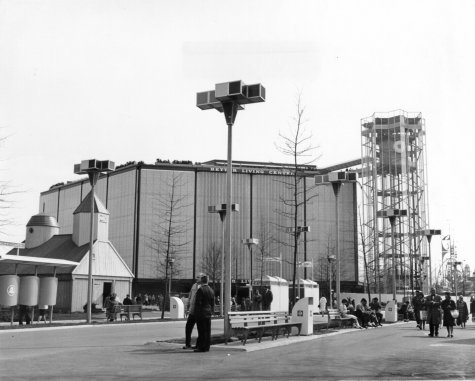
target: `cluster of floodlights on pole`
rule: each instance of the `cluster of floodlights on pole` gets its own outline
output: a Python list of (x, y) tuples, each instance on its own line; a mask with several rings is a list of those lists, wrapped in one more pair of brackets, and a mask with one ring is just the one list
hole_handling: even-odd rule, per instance
[[(208, 206), (208, 213), (218, 213), (220, 218), (222, 227), (221, 248), (221, 273), (220, 278), (221, 276), (220, 295), (220, 316), (223, 316), (223, 311), (224, 281), (224, 263), (225, 239), (225, 223), (224, 225), (226, 214), (226, 204), (219, 204), (217, 205)], [(232, 204), (232, 212), (239, 212), (239, 204)]]
[(115, 170), (115, 163), (111, 161), (107, 160), (102, 161), (94, 159), (89, 160), (84, 160), (80, 163), (74, 165), (74, 174), (86, 174), (88, 175), (91, 187), (91, 202), (90, 225), (89, 261), (88, 270), (88, 280), (87, 303), (87, 323), (91, 323), (92, 295), (92, 272), (94, 229), (94, 222), (95, 186), (100, 174), (104, 172), (109, 172)]
[[(236, 81), (215, 84), (216, 89), (197, 93), (197, 107), (203, 110), (213, 109), (224, 113), (225, 118), (228, 128), (227, 151), (227, 205), (232, 205), (232, 129), (238, 110), (243, 110), (245, 104), (259, 103), (265, 101), (265, 89), (261, 84), (245, 85), (241, 80)], [(224, 254), (225, 270), (225, 291), (224, 298), (221, 302), (224, 306), (224, 333), (227, 338), (230, 334), (230, 329), (228, 321), (228, 315), (230, 307), (231, 297), (231, 276), (232, 244), (231, 237), (232, 219), (230, 215), (226, 220), (226, 242), (227, 250)]]
[(384, 218), (388, 218), (390, 222), (391, 228), (391, 247), (392, 255), (391, 253), (392, 261), (392, 280), (393, 300), (396, 301), (396, 269), (395, 236), (395, 222), (397, 218), (407, 217), (407, 210), (403, 209), (388, 209), (386, 210), (382, 210), (377, 212), (377, 217)]
[(432, 236), (437, 235), (441, 235), (441, 230), (435, 229), (425, 229), (418, 232), (421, 236), (422, 235), (426, 237), (428, 242), (429, 253), (428, 257), (421, 257), (421, 264), (426, 260), (430, 261), (429, 262), (429, 288), (432, 287), (432, 269), (431, 248), (431, 242)]
[[(336, 230), (336, 291), (337, 305), (341, 304), (340, 294), (341, 272), (341, 265), (340, 267), (341, 260), (339, 240), (339, 195), (342, 184), (347, 183), (353, 183), (357, 182), (357, 173), (343, 171), (339, 172), (333, 172), (323, 175), (317, 175), (315, 178), (315, 185), (331, 184), (332, 186), (335, 197), (335, 208)], [(333, 307), (333, 302), (331, 299), (331, 284), (330, 287), (330, 298), (329, 305)]]

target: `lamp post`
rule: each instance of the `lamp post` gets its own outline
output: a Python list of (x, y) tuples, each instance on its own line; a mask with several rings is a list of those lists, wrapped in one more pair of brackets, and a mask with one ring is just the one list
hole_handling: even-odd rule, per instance
[(407, 210), (399, 209), (390, 209), (386, 210), (382, 210), (377, 212), (377, 217), (388, 218), (390, 222), (391, 228), (391, 234), (392, 268), (392, 282), (393, 296), (393, 300), (396, 301), (396, 265), (395, 242), (395, 222), (396, 218), (400, 218), (406, 216), (407, 216)]
[[(224, 250), (225, 244), (225, 223), (224, 225), (226, 214), (226, 204), (217, 204), (219, 205), (208, 206), (208, 213), (218, 213), (221, 221), (222, 230), (221, 235), (221, 251), (222, 255), (221, 260), (221, 272), (220, 279), (221, 277), (220, 288), (220, 316), (223, 316), (223, 311), (224, 281), (224, 254), (225, 248)], [(232, 211), (239, 211), (239, 204), (232, 204)]]
[(169, 286), (168, 295), (171, 296), (172, 286), (173, 268), (173, 267), (175, 260), (174, 258), (169, 258), (168, 261), (168, 263), (170, 270)]
[[(297, 243), (301, 234), (304, 233), (310, 232), (310, 227), (308, 226), (297, 226), (296, 228), (292, 227), (290, 227), (286, 228), (286, 232), (291, 234), (292, 235), (296, 236), (296, 239)], [(297, 258), (295, 258), (294, 269), (294, 274), (299, 271), (298, 270), (300, 263), (298, 260), (298, 250), (297, 253)], [(292, 304), (295, 303), (295, 276), (293, 279), (293, 289)], [(300, 283), (298, 273), (297, 275), (297, 281), (299, 289), (298, 290), (298, 296), (300, 296)], [(297, 247), (298, 243), (295, 246), (296, 246), (295, 250), (297, 250)]]
[(90, 194), (91, 196), (90, 235), (89, 251), (88, 278), (87, 303), (87, 323), (90, 324), (92, 320), (92, 316), (91, 312), (92, 306), (92, 270), (93, 252), (94, 230), (94, 222), (95, 186), (100, 174), (104, 172), (109, 172), (115, 170), (115, 163), (108, 160), (102, 161), (96, 159), (84, 160), (80, 163), (74, 165), (74, 174), (88, 174), (91, 190)]
[(428, 242), (429, 254), (428, 258), (422, 258), (424, 259), (428, 259), (429, 261), (429, 284), (430, 284), (429, 288), (432, 287), (432, 269), (431, 248), (431, 242), (432, 236), (437, 235), (441, 235), (441, 230), (435, 229), (427, 229), (420, 231), (420, 234), (424, 235), (427, 239)]
[(328, 255), (327, 258), (329, 265), (328, 263), (329, 273), (329, 298), (328, 300), (330, 308), (333, 308), (332, 291), (332, 262), (336, 260), (336, 256), (334, 255)]
[(252, 250), (253, 246), (255, 246), (259, 245), (259, 239), (253, 238), (249, 238), (247, 239), (243, 239), (242, 242), (249, 250), (250, 256), (250, 279), (252, 285), (253, 279), (253, 265)]
[[(265, 88), (260, 84), (246, 85), (241, 80), (216, 84), (214, 90), (197, 93), (197, 107), (203, 110), (213, 109), (224, 113), (225, 118), (228, 128), (227, 151), (227, 205), (232, 205), (232, 129), (238, 110), (242, 110), (244, 104), (256, 103), (265, 101)], [(230, 307), (231, 293), (232, 233), (231, 234), (232, 222), (231, 217), (226, 220), (226, 240), (227, 252), (224, 253), (225, 271), (225, 293), (222, 302), (224, 306), (224, 333), (226, 337), (230, 337), (230, 329), (228, 315)]]
[(320, 175), (316, 176), (315, 181), (316, 185), (319, 185), (331, 183), (332, 187), (335, 197), (335, 208), (336, 230), (336, 294), (338, 306), (341, 301), (340, 296), (341, 270), (341, 258), (339, 240), (339, 195), (342, 184), (344, 183), (353, 182), (351, 183), (357, 182), (357, 174), (352, 172), (331, 172), (326, 175)]
[(458, 261), (454, 261), (453, 263), (454, 277), (453, 275), (454, 280), (454, 284), (455, 298), (457, 298), (457, 267), (458, 265), (462, 265), (462, 262)]

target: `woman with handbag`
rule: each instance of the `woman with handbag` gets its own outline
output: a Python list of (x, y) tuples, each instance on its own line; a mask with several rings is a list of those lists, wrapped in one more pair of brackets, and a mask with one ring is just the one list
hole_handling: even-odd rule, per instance
[(453, 338), (453, 328), (455, 324), (455, 318), (458, 317), (458, 312), (455, 302), (451, 298), (450, 292), (445, 292), (445, 299), (441, 303), (441, 307), (443, 311), (443, 326), (446, 326), (448, 332), (447, 337)]

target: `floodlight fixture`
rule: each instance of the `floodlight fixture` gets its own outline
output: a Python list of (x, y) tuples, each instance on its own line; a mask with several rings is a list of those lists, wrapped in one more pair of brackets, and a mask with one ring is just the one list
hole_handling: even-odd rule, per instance
[(340, 259), (339, 232), (340, 229), (339, 224), (339, 195), (342, 184), (347, 183), (356, 183), (358, 179), (358, 175), (356, 172), (342, 171), (338, 171), (336, 172), (330, 172), (323, 175), (319, 175), (315, 176), (315, 185), (331, 184), (335, 197), (335, 209), (336, 231), (336, 296), (339, 303), (340, 299), (340, 294), (341, 274), (340, 267), (341, 257)]
[(104, 160), (90, 159), (88, 160), (83, 160), (79, 163), (74, 165), (74, 174), (86, 174), (88, 175), (91, 188), (90, 234), (89, 251), (88, 260), (89, 258), (88, 277), (87, 306), (87, 323), (92, 323), (92, 315), (91, 311), (92, 307), (92, 297), (93, 293), (92, 274), (93, 250), (94, 213), (95, 192), (95, 186), (101, 172), (112, 172), (115, 168), (115, 162), (108, 160)]
[(301, 233), (305, 233), (310, 232), (310, 227), (308, 226), (297, 226), (296, 228), (292, 227), (287, 227), (286, 230), (287, 233), (300, 235)]
[[(227, 190), (227, 205), (232, 205), (232, 128), (238, 111), (243, 109), (243, 105), (252, 103), (265, 102), (265, 88), (260, 84), (254, 84), (250, 86), (245, 85), (241, 80), (233, 81), (216, 84), (214, 90), (197, 93), (197, 107), (202, 110), (213, 109), (224, 113), (226, 123), (228, 127), (227, 152), (227, 182), (226, 186)], [(231, 297), (231, 260), (232, 242), (231, 240), (232, 218), (227, 218), (226, 223), (227, 232), (226, 241), (227, 251), (224, 252), (225, 270), (225, 297), (221, 302), (224, 306), (224, 334), (229, 339), (231, 332), (228, 316)]]
[(432, 285), (432, 271), (431, 250), (431, 242), (432, 236), (437, 235), (441, 235), (441, 232), (442, 233), (440, 229), (424, 229), (417, 232), (418, 234), (426, 237), (428, 242), (429, 252), (429, 256), (427, 257), (421, 257), (421, 261), (423, 262), (425, 260), (429, 260), (429, 282), (431, 287)]
[(80, 163), (74, 165), (74, 174), (88, 174), (92, 172), (109, 172), (115, 170), (115, 162), (108, 160), (103, 160), (103, 161), (95, 159), (88, 160), (84, 160)]

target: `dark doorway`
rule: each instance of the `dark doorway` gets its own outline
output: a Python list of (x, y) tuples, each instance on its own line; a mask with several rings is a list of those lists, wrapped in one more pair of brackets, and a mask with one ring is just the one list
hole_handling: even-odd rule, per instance
[(103, 305), (104, 307), (106, 297), (110, 296), (111, 294), (112, 286), (112, 282), (104, 282), (103, 285)]

